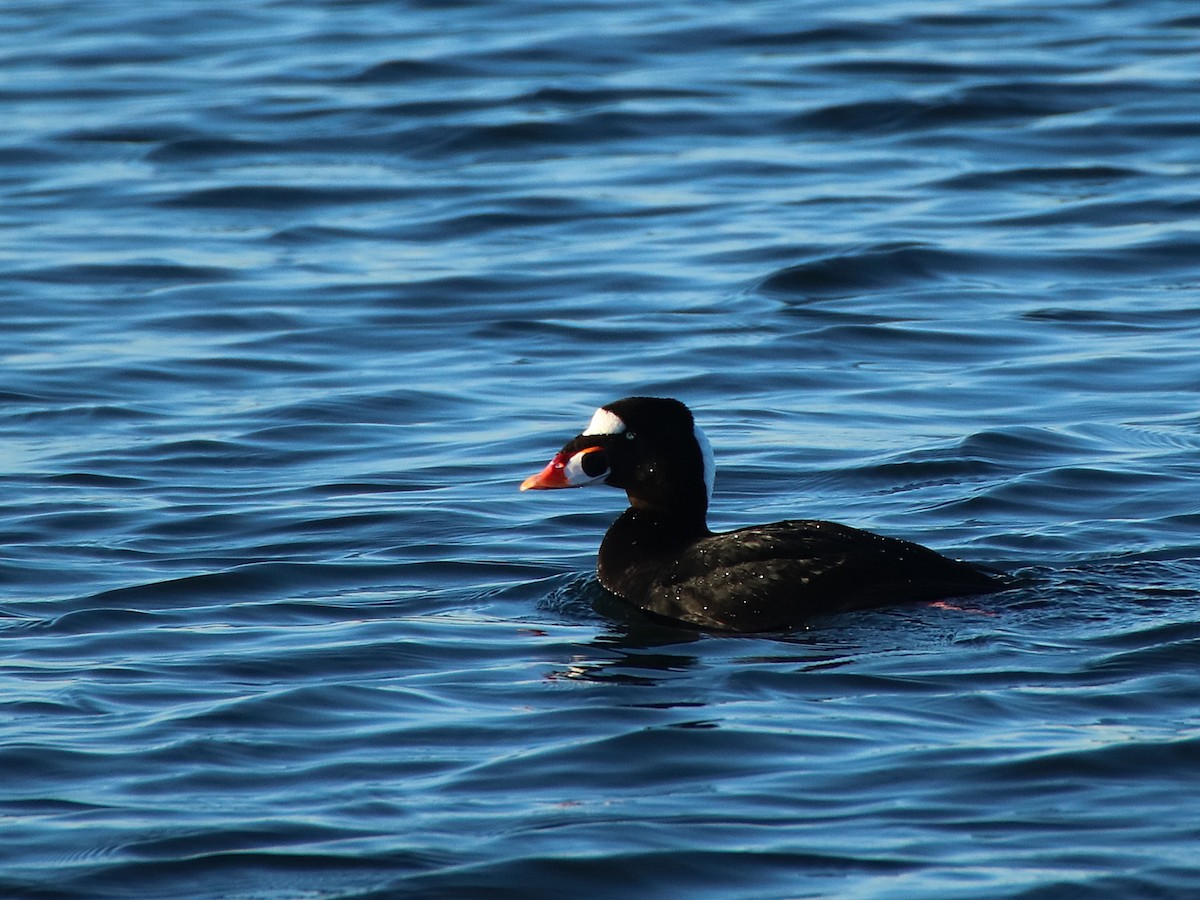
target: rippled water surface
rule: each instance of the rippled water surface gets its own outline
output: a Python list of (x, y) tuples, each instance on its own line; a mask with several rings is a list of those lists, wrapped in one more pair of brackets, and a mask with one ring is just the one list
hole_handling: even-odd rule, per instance
[[(690, 898), (1189, 897), (1200, 888), (1200, 500), (1200, 11), (1191, 0), (609, 3), (16, 2), (0, 4), (1, 513), (0, 574), (0, 896), (18, 898)], [(716, 636), (653, 624), (606, 596), (592, 575), (596, 545), (624, 499), (611, 489), (523, 496), (515, 489), (603, 403), (634, 392), (680, 397), (695, 409), (719, 454), (715, 527), (792, 517), (828, 518), (914, 540), (1015, 573), (1012, 589), (973, 601), (830, 616), (788, 635)]]

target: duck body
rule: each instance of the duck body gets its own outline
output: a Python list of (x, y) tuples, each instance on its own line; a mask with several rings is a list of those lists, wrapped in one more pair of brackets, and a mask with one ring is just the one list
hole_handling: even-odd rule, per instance
[(671, 534), (670, 524), (631, 508), (614, 523), (603, 540), (598, 559), (599, 580), (607, 590), (658, 616), (684, 621), (701, 627), (744, 632), (780, 629), (798, 625), (817, 615), (918, 600), (930, 600), (993, 591), (999, 587), (998, 579), (970, 565), (941, 555), (921, 545), (826, 521), (790, 520), (705, 535), (687, 542), (662, 537)]
[(685, 405), (671, 399), (633, 397), (600, 408), (585, 431), (567, 444), (542, 472), (526, 480), (521, 490), (568, 487), (602, 482), (625, 489), (631, 505), (608, 530), (600, 547), (597, 569), (601, 584), (609, 591), (653, 615), (705, 628), (742, 632), (773, 630), (796, 626), (817, 615), (910, 601), (943, 599), (998, 590), (1005, 584), (1000, 578), (970, 564), (948, 558), (920, 545), (831, 522), (815, 520), (789, 520), (718, 533), (709, 530), (705, 520), (714, 477), (712, 452)]

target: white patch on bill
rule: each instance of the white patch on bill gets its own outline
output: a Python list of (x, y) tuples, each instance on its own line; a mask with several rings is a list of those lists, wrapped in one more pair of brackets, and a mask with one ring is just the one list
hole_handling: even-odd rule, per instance
[(586, 436), (623, 434), (626, 430), (626, 426), (623, 420), (613, 412), (602, 407), (597, 409), (586, 429), (581, 434)]
[(584, 486), (605, 479), (610, 473), (608, 468), (596, 475), (590, 475), (583, 468), (582, 461), (589, 451), (585, 450), (573, 455), (567, 462), (564, 468), (563, 473), (570, 486)]

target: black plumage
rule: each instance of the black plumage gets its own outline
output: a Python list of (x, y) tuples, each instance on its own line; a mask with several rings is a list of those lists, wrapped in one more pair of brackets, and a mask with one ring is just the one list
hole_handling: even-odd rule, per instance
[(631, 505), (608, 530), (599, 550), (598, 575), (604, 588), (652, 614), (707, 628), (745, 632), (779, 629), (801, 624), (813, 615), (918, 600), (930, 600), (995, 591), (1004, 585), (1000, 578), (970, 564), (948, 558), (920, 545), (826, 521), (790, 520), (719, 533), (708, 530), (706, 516), (713, 475), (711, 450), (687, 407), (673, 399), (633, 397), (600, 408), (586, 432), (570, 441), (543, 472), (526, 480), (521, 489), (567, 487), (602, 482), (625, 490)]

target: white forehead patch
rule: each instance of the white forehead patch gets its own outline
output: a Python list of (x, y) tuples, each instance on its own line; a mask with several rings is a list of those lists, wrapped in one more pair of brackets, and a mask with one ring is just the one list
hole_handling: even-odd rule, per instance
[(703, 475), (708, 499), (711, 503), (715, 482), (715, 460), (712, 446), (699, 425), (694, 425), (694, 435), (702, 456), (703, 466)]
[(581, 434), (585, 436), (600, 435), (612, 435), (621, 434), (626, 431), (626, 426), (623, 420), (610, 410), (603, 408), (598, 408), (586, 429)]

